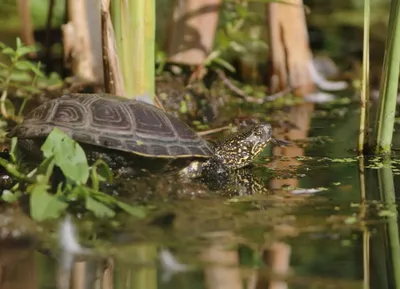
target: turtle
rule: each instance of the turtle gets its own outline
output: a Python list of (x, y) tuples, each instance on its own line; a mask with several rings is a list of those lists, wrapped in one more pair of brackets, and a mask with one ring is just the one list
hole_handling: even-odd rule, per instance
[(18, 145), (22, 151), (32, 156), (41, 156), (40, 147), (46, 138), (54, 128), (58, 128), (80, 144), (84, 149), (89, 161), (93, 162), (100, 157), (107, 162), (111, 168), (136, 167), (158, 171), (166, 171), (170, 168), (178, 169), (180, 176), (193, 179), (201, 177), (205, 171), (210, 172), (213, 167), (230, 171), (245, 167), (250, 164), (273, 138), (271, 125), (267, 123), (260, 123), (232, 135), (219, 142), (212, 143), (199, 136), (191, 127), (173, 115), (145, 102), (105, 93), (90, 94), (86, 93), (69, 93), (48, 101), (37, 107), (27, 114), (22, 123), (11, 130), (7, 137), (18, 137)]

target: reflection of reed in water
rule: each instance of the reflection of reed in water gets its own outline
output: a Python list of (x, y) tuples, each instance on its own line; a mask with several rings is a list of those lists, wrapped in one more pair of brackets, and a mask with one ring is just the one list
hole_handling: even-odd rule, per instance
[[(287, 140), (292, 141), (301, 140), (307, 138), (310, 127), (311, 119), (311, 114), (314, 109), (314, 104), (310, 103), (306, 103), (298, 105), (289, 108), (287, 115), (290, 122), (295, 125), (295, 128), (290, 128), (285, 132), (274, 131), (274, 136), (282, 138), (283, 134), (285, 135)], [(269, 167), (276, 168), (280, 170), (291, 169), (302, 164), (295, 158), (304, 155), (304, 149), (296, 146), (289, 146), (285, 147), (275, 146), (273, 149), (273, 155), (278, 157), (270, 163)], [(287, 179), (272, 179), (270, 183), (270, 189), (279, 189), (286, 185), (294, 188), (298, 187), (299, 181), (297, 178), (291, 178)], [(285, 161), (281, 160), (279, 157), (288, 157)]]
[(244, 288), (251, 289), (265, 288), (274, 289), (283, 289), (287, 288), (287, 283), (283, 280), (289, 271), (290, 263), (291, 248), (284, 243), (276, 242), (263, 251), (253, 253), (262, 255), (262, 260), (266, 266), (261, 266), (263, 269), (258, 269), (259, 266), (255, 266), (254, 269), (242, 270), (240, 260), (238, 249), (239, 246), (237, 238), (231, 231), (220, 231), (211, 233), (206, 235), (207, 240), (210, 242), (209, 246), (203, 249), (201, 256), (201, 260), (206, 263), (204, 269), (205, 280), (207, 289), (240, 289)]
[(235, 238), (232, 232), (225, 231), (224, 231), (210, 233), (205, 236), (209, 242), (209, 246), (204, 248), (201, 254), (201, 260), (206, 263), (204, 270), (205, 281), (207, 289), (242, 289), (242, 280), (240, 270), (239, 255), (237, 251), (237, 243), (235, 246)]
[(5, 289), (34, 289), (39, 288), (38, 271), (38, 261), (41, 255), (35, 252), (36, 244), (34, 237), (38, 230), (38, 228), (31, 218), (24, 213), (17, 207), (7, 207), (3, 206), (0, 212), (0, 288)]
[(2, 248), (0, 252), (0, 283), (2, 289), (17, 289), (21, 288), (28, 289), (34, 289), (38, 288), (37, 271), (37, 266), (36, 268), (37, 261), (35, 257), (35, 252), (32, 245), (28, 240), (20, 242), (18, 241), (11, 240), (6, 242), (1, 242), (0, 247)]

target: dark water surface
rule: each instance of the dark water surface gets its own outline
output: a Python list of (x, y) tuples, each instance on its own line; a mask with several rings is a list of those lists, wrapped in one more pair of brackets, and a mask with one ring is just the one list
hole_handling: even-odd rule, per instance
[[(121, 214), (113, 223), (94, 221), (87, 215), (71, 221), (77, 225), (79, 244), (74, 244), (70, 223), (66, 222), (59, 232), (60, 222), (50, 222), (39, 226), (17, 209), (9, 208), (4, 210), (0, 219), (2, 243), (0, 256), (2, 288), (105, 288), (314, 288), (397, 288), (399, 273), (399, 240), (396, 201), (394, 189), (398, 182), (399, 164), (393, 159), (391, 164), (381, 166), (373, 160), (361, 161), (354, 152), (358, 118), (357, 108), (350, 106), (325, 109), (307, 104), (294, 107), (284, 112), (288, 122), (294, 123), (297, 128), (283, 132), (298, 145), (291, 147), (269, 149), (257, 162), (252, 170), (269, 192), (251, 195), (208, 191), (203, 185), (177, 182), (173, 179), (159, 177), (143, 183), (137, 182), (129, 183), (120, 194), (127, 201), (138, 201), (152, 207), (152, 214), (145, 220), (138, 221)], [(83, 251), (78, 246), (91, 247), (92, 251)]]

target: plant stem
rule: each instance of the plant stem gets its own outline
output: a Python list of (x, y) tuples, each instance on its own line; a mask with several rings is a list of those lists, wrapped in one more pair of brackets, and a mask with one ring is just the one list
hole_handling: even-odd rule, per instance
[[(1, 113), (4, 117), (4, 118), (8, 119), (9, 117), (5, 104), (5, 102), (7, 98), (7, 90), (5, 90), (7, 89), (3, 90), (0, 100), (0, 105)], [(8, 82), (6, 80), (6, 86), (8, 86)]]
[(112, 6), (112, 17), (115, 33), (118, 54), (123, 74), (126, 97), (131, 98), (139, 96), (146, 96), (150, 101), (154, 102), (155, 48), (155, 0), (136, 0), (124, 1), (119, 0), (111, 2)]
[(368, 142), (369, 120), (369, 44), (370, 22), (370, 0), (364, 0), (364, 24), (363, 47), (363, 65), (362, 76), (361, 99), (360, 124), (358, 146), (358, 153), (361, 154), (363, 153), (365, 144)]
[(28, 183), (33, 183), (33, 180), (30, 178), (24, 175), (23, 173), (19, 172), (16, 166), (17, 165), (12, 164), (1, 158), (0, 159), (0, 166), (4, 168), (9, 174), (23, 181), (30, 182)]
[(400, 0), (392, 0), (390, 10), (388, 35), (386, 42), (386, 47), (384, 59), (382, 79), (380, 90), (380, 102), (378, 112), (377, 121), (375, 125), (374, 133), (373, 146), (376, 153), (390, 153), (394, 127), (396, 103), (398, 86), (400, 59), (400, 19), (399, 15), (400, 9)]
[[(22, 116), (22, 114), (27, 102), (29, 99), (29, 97), (24, 97), (18, 113), (17, 115), (20, 116)], [(35, 73), (33, 78), (31, 86), (34, 87), (35, 87), (37, 81), (38, 75)], [(37, 65), (37, 68), (40, 69), (40, 61)]]

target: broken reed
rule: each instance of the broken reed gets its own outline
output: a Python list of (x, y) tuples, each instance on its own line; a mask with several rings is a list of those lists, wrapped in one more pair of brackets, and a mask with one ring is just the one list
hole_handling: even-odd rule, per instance
[(146, 95), (152, 101), (154, 100), (155, 72), (154, 64), (155, 62), (155, 0), (129, 0), (125, 1), (117, 0), (111, 2), (112, 18), (120, 67), (123, 76), (126, 95), (129, 98)]

